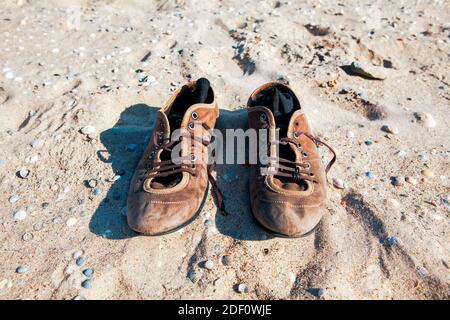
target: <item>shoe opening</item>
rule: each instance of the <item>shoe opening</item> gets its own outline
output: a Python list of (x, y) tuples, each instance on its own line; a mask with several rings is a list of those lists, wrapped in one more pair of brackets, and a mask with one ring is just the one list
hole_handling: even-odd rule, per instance
[[(167, 115), (169, 122), (171, 132), (180, 128), (182, 120), (188, 108), (195, 104), (203, 103), (208, 104), (214, 102), (214, 94), (209, 81), (205, 78), (199, 78), (197, 81), (190, 85), (184, 85), (170, 107), (168, 108)], [(155, 189), (161, 189), (174, 187), (176, 185), (182, 180), (182, 173), (180, 172), (164, 177), (156, 177), (152, 180), (151, 187)], [(171, 160), (171, 151), (163, 150), (160, 155), (161, 161)]]

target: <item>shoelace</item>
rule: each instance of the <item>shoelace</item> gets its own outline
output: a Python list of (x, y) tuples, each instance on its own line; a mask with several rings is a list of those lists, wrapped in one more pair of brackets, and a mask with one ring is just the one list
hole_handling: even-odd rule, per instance
[[(272, 175), (291, 178), (295, 182), (300, 182), (301, 180), (305, 180), (317, 183), (314, 173), (310, 171), (310, 164), (302, 161), (300, 162), (288, 160), (278, 156), (276, 157), (269, 158), (269, 160), (276, 160), (277, 166), (273, 168), (277, 171)], [(298, 138), (302, 135), (304, 135), (314, 142), (317, 147), (324, 145), (333, 153), (333, 157), (327, 165), (325, 171), (327, 174), (335, 162), (337, 157), (335, 150), (329, 145), (317, 137), (308, 132), (297, 131), (293, 133), (295, 138)], [(295, 140), (297, 139), (286, 137), (277, 141), (278, 144), (285, 145), (292, 143), (299, 147), (302, 145)], [(260, 117), (263, 129), (268, 129), (269, 125), (267, 121), (267, 117), (265, 115)], [(302, 154), (306, 159), (307, 154), (303, 151)], [(291, 166), (284, 165), (281, 163), (293, 165)], [(268, 167), (264, 168), (268, 170)], [(275, 129), (279, 130), (280, 128)]]
[[(170, 160), (163, 161), (154, 161), (147, 171), (148, 178), (162, 177), (166, 177), (176, 173), (187, 172), (195, 177), (195, 164), (190, 165), (185, 163), (175, 164)], [(176, 144), (180, 142), (182, 137), (188, 137), (194, 140), (202, 143), (202, 145), (206, 146), (210, 145), (210, 141), (196, 137), (192, 131), (190, 134), (181, 134), (178, 139), (159, 144), (156, 139), (158, 139), (155, 135), (155, 150), (151, 153), (153, 154), (162, 149), (170, 152)], [(214, 193), (217, 200), (220, 212), (224, 215), (229, 215), (226, 211), (222, 193), (212, 173), (214, 169), (214, 165), (210, 163), (207, 167), (208, 180), (211, 184)], [(180, 157), (181, 161), (189, 160), (193, 162), (196, 160), (193, 153), (190, 158), (186, 157)], [(206, 130), (211, 129), (206, 123), (202, 123), (202, 127)], [(157, 135), (161, 138), (161, 133), (157, 131)]]

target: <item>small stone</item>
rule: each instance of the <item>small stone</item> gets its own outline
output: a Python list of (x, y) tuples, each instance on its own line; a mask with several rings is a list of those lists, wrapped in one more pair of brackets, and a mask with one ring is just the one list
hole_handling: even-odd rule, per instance
[(365, 143), (368, 147), (369, 146), (373, 144), (373, 141), (369, 140), (366, 140)]
[(87, 277), (91, 277), (94, 272), (92, 269), (88, 268), (84, 270), (83, 269), (83, 274)]
[(326, 289), (324, 288), (319, 288), (317, 292), (317, 296), (320, 298), (324, 296), (326, 293)]
[(400, 157), (404, 157), (408, 154), (403, 150), (400, 150), (395, 153), (395, 154)]
[(375, 174), (373, 172), (369, 171), (368, 170), (365, 174), (369, 179), (373, 179), (375, 178)]
[(415, 112), (414, 115), (417, 121), (422, 124), (426, 127), (429, 128), (433, 128), (436, 126), (436, 122), (433, 116), (430, 114), (426, 112)]
[(289, 279), (292, 284), (294, 284), (296, 281), (296, 275), (292, 272), (290, 272), (289, 275)]
[(96, 179), (92, 179), (88, 180), (88, 185), (90, 188), (94, 188), (96, 187), (98, 183)]
[(335, 188), (340, 189), (345, 189), (346, 186), (345, 185), (344, 181), (340, 180), (342, 179), (337, 178), (333, 178), (333, 184)]
[(127, 151), (133, 152), (136, 151), (137, 147), (137, 145), (135, 144), (128, 144), (127, 147)]
[(398, 128), (394, 127), (395, 126), (383, 125), (381, 128), (382, 131), (392, 134), (398, 134), (399, 132)]
[(396, 177), (392, 177), (391, 180), (392, 184), (397, 187), (400, 187), (404, 185), (404, 180), (402, 178)]
[(389, 246), (394, 246), (398, 244), (398, 240), (397, 237), (393, 236), (389, 236), (387, 239), (387, 242)]
[(88, 279), (86, 280), (84, 280), (81, 284), (82, 287), (86, 289), (91, 289), (92, 287), (91, 281)]
[(84, 257), (80, 256), (79, 257), (75, 259), (77, 260), (75, 261), (77, 266), (82, 266), (85, 262), (85, 261)]
[(82, 134), (87, 135), (93, 134), (96, 133), (96, 128), (91, 125), (87, 125), (83, 127), (80, 130)]
[(42, 230), (44, 225), (43, 224), (42, 222), (38, 222), (33, 225), (33, 229), (34, 231), (38, 231)]
[(20, 266), (16, 268), (16, 273), (21, 274), (23, 274), (27, 272), (27, 268), (23, 266)]
[(44, 141), (39, 139), (36, 139), (31, 142), (31, 144), (32, 148), (36, 149), (40, 149), (44, 144)]
[(222, 258), (222, 263), (226, 266), (230, 266), (232, 262), (232, 260), (230, 256), (228, 255), (224, 255)]
[(21, 221), (25, 219), (27, 215), (26, 211), (24, 210), (21, 210), (17, 211), (14, 215), (14, 219), (17, 221)]
[(427, 178), (431, 178), (435, 176), (434, 175), (433, 171), (429, 170), (431, 169), (426, 168), (426, 169), (421, 170), (421, 174), (425, 177)]
[(350, 71), (354, 74), (362, 76), (366, 78), (378, 80), (382, 80), (386, 79), (387, 75), (387, 73), (385, 69), (381, 67), (378, 67), (362, 63), (358, 61), (355, 61), (351, 63), (350, 67)]
[(426, 269), (423, 267), (419, 267), (418, 271), (421, 276), (424, 277), (428, 275), (429, 274), (427, 269)]
[(26, 233), (22, 235), (22, 240), (26, 242), (31, 241), (33, 238), (34, 237), (32, 233)]
[(66, 222), (66, 226), (70, 227), (75, 225), (77, 223), (77, 219), (75, 218), (69, 218)]
[(20, 198), (16, 195), (11, 195), (8, 199), (8, 201), (12, 204), (18, 201), (19, 199)]
[(214, 262), (212, 260), (208, 260), (204, 262), (204, 268), (209, 269), (207, 270), (212, 270), (214, 267)]
[(355, 136), (354, 132), (352, 131), (347, 131), (346, 133), (346, 137), (350, 139), (354, 138)]
[(23, 178), (24, 179), (28, 178), (28, 177), (30, 173), (31, 172), (27, 169), (23, 168), (19, 170), (18, 173), (19, 177)]
[(78, 295), (74, 297), (73, 300), (85, 300), (87, 299), (83, 296)]
[(98, 187), (97, 187), (93, 189), (93, 195), (95, 196), (99, 196), (101, 193), (101, 189)]
[(72, 259), (77, 259), (83, 255), (83, 251), (82, 250), (78, 250), (74, 252), (72, 256), (74, 258)]
[(241, 293), (246, 293), (244, 294), (248, 293), (248, 286), (245, 284), (239, 284), (238, 287), (238, 292)]

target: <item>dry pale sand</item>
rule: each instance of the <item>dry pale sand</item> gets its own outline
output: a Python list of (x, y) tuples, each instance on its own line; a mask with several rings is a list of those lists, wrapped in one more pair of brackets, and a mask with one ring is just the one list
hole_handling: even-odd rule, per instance
[[(450, 298), (449, 191), (450, 168), (449, 57), (450, 10), (448, 1), (239, 1), (235, 0), (187, 1), (17, 1), (2, 0), (0, 14), (0, 299), (175, 299), (184, 298), (207, 299), (446, 299)], [(268, 238), (253, 222), (249, 209), (247, 168), (242, 165), (217, 166), (217, 177), (231, 215), (220, 216), (210, 195), (199, 219), (182, 230), (164, 237), (143, 237), (132, 232), (126, 225), (125, 210), (128, 183), (152, 128), (155, 112), (179, 85), (205, 75), (214, 86), (221, 110), (218, 128), (246, 127), (245, 103), (251, 91), (264, 82), (279, 79), (289, 83), (297, 93), (316, 133), (324, 137), (339, 151), (338, 162), (330, 173), (330, 181), (339, 178), (346, 188), (338, 189), (329, 184), (328, 212), (313, 236), (294, 240)], [(356, 60), (376, 67), (386, 75), (386, 80), (374, 80), (352, 75), (347, 66)], [(88, 290), (82, 271), (88, 268), (93, 269)], [(89, 124), (97, 130), (88, 137), (79, 130)], [(201, 266), (208, 258), (215, 263), (211, 271)], [(238, 284), (247, 284), (249, 293), (237, 293)], [(98, 190), (87, 186), (88, 179), (96, 179)], [(222, 264), (223, 254), (232, 258), (229, 266)], [(380, 129), (387, 124), (394, 133), (388, 133)]]

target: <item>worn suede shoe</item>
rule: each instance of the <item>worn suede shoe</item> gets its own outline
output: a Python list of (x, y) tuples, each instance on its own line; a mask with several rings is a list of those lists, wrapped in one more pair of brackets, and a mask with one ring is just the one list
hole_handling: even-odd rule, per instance
[[(127, 217), (130, 228), (140, 233), (148, 235), (160, 235), (174, 231), (190, 223), (199, 213), (206, 198), (209, 180), (216, 187), (215, 181), (210, 174), (212, 166), (208, 166), (206, 158), (197, 156), (207, 154), (208, 141), (208, 130), (214, 128), (219, 112), (214, 93), (207, 79), (202, 78), (191, 82), (179, 89), (157, 113), (154, 130), (150, 141), (137, 167), (131, 182), (127, 202), (128, 210)], [(179, 148), (179, 156), (175, 162), (172, 152), (175, 148)], [(220, 192), (217, 188), (216, 193), (218, 200), (223, 204)]]
[[(257, 164), (251, 165), (250, 178), (250, 188), (251, 206), (254, 217), (266, 231), (276, 236), (287, 237), (300, 237), (312, 233), (321, 219), (325, 209), (326, 195), (326, 174), (336, 159), (336, 155), (333, 149), (313, 134), (301, 107), (298, 99), (290, 88), (277, 82), (271, 82), (260, 87), (253, 92), (248, 101), (248, 111), (249, 127), (267, 134), (267, 152), (259, 150)], [(319, 145), (326, 145), (333, 152), (333, 157), (325, 169), (317, 149)], [(266, 162), (262, 163), (260, 155), (266, 153)]]

